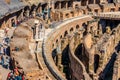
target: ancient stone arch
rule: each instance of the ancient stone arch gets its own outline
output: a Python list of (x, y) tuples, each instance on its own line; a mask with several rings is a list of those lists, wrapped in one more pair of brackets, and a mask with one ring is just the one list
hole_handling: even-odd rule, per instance
[(74, 31), (73, 27), (70, 29), (70, 33), (72, 33)]
[(76, 26), (77, 31), (80, 27), (79, 25), (76, 25)]
[(69, 34), (68, 33), (66, 30), (64, 33), (64, 37), (65, 37)]
[(12, 19), (11, 22), (11, 26), (14, 27), (16, 26), (16, 22), (15, 19)]

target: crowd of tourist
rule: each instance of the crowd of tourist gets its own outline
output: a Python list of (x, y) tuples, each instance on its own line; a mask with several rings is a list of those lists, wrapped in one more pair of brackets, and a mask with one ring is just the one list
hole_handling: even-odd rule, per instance
[(5, 29), (5, 34), (4, 38), (1, 39), (0, 44), (0, 66), (1, 66), (7, 70), (10, 71), (8, 70), (12, 70), (8, 73), (7, 78), (6, 80), (25, 80), (24, 77), (24, 71), (19, 71), (17, 67), (13, 66), (13, 62), (14, 63), (10, 56), (10, 44), (9, 46), (10, 39), (7, 34), (8, 33), (8, 29)]
[(9, 41), (10, 41), (9, 37), (5, 37), (2, 42), (1, 44), (0, 42), (0, 55), (1, 63), (2, 67), (9, 69), (10, 56), (10, 52)]
[(8, 73), (7, 80), (25, 80), (24, 73), (24, 71), (20, 72), (17, 67), (15, 68), (12, 70), (10, 70), (12, 71)]

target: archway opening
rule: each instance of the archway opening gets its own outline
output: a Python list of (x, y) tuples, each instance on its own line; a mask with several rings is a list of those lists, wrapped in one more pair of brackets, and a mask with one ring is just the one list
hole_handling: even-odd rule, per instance
[(30, 7), (28, 6), (27, 5), (24, 9), (24, 11), (29, 10), (30, 10)]
[(68, 2), (68, 7), (72, 7), (73, 6), (73, 2), (71, 1)]
[(47, 9), (47, 3), (46, 3), (42, 5), (42, 12), (45, 12)]
[(79, 7), (79, 5), (77, 3), (75, 6), (75, 9), (78, 9)]
[(84, 23), (82, 25), (83, 30), (84, 28), (85, 30), (83, 34), (84, 37), (87, 33), (87, 25), (88, 24)]
[(85, 53), (85, 49), (83, 43), (80, 43), (75, 50), (75, 54), (78, 58), (84, 65), (86, 69), (87, 73), (89, 69), (88, 63), (89, 65), (89, 59), (86, 55)]
[(74, 17), (74, 12), (71, 12), (71, 16)]
[(64, 36), (65, 37), (69, 34), (67, 33), (69, 32), (65, 31)]
[(58, 0), (55, 4), (55, 9), (59, 9), (59, 6), (60, 2)]
[(61, 8), (66, 8), (66, 2), (64, 1), (62, 2), (61, 3)]
[(69, 45), (67, 45), (62, 52), (62, 61), (63, 69), (63, 73), (65, 73), (67, 80), (71, 80), (70, 77), (70, 73), (71, 75), (70, 71), (69, 62), (70, 64), (69, 55), (69, 51), (68, 53), (69, 47)]
[(71, 28), (70, 31), (71, 34), (73, 32), (73, 28)]
[(81, 0), (81, 6), (86, 6), (87, 2), (87, 0)]
[(15, 19), (12, 19), (11, 22), (12, 27), (15, 27), (16, 26)]
[(96, 4), (99, 4), (100, 2), (100, 0), (96, 0)]
[(56, 65), (57, 65), (58, 60), (57, 56), (57, 52), (56, 49), (53, 49), (52, 53), (52, 57)]
[(79, 25), (76, 25), (76, 29), (79, 29)]
[(68, 12), (66, 15), (66, 18), (69, 18), (70, 17)]
[(98, 14), (98, 9), (95, 9), (95, 13)]
[(31, 13), (35, 10), (36, 11), (37, 6), (33, 4), (31, 7), (30, 14), (31, 15), (33, 14)]
[(111, 8), (110, 11), (110, 12), (114, 12), (115, 10), (115, 8)]

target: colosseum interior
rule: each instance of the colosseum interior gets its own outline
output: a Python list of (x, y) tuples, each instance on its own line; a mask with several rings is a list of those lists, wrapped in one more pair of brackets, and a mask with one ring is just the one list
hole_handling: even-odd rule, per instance
[(120, 0), (0, 0), (0, 80), (120, 80), (120, 23)]

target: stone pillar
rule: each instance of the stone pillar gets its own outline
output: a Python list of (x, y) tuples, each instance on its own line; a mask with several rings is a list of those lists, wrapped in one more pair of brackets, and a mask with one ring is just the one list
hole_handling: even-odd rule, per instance
[(66, 2), (66, 9), (68, 9), (68, 2)]
[(102, 55), (100, 57), (99, 64), (99, 68), (97, 72), (97, 73), (101, 71), (103, 66), (103, 61), (104, 57), (103, 53), (104, 54), (103, 52)]
[(89, 4), (89, 0), (87, 0), (86, 3), (87, 6)]
[(42, 13), (42, 6), (40, 6), (40, 13)]
[(62, 38), (61, 41), (61, 51), (62, 49), (62, 52), (65, 47), (65, 39)]
[(87, 33), (90, 33), (91, 31), (89, 26), (87, 26)]
[(61, 72), (63, 71), (62, 58), (61, 45), (60, 43), (57, 47), (57, 56), (58, 60), (57, 64), (58, 68)]
[(45, 34), (45, 31), (43, 26), (41, 22), (39, 26), (39, 32), (38, 33), (39, 37), (38, 35), (39, 39), (43, 39)]
[(94, 59), (93, 61), (94, 57), (95, 56), (91, 55), (89, 57), (89, 74), (92, 75), (93, 75), (94, 71)]
[(24, 10), (23, 8), (20, 15), (22, 21), (24, 18), (23, 13), (24, 15)]
[(38, 25), (34, 25), (36, 26), (36, 27), (35, 31), (36, 29), (35, 39), (38, 39), (38, 29), (39, 31)]
[(58, 61), (57, 65), (59, 70), (62, 72), (63, 70), (62, 59), (62, 55), (59, 53), (57, 53)]
[(99, 22), (99, 27), (98, 34), (100, 37), (103, 33), (102, 32), (102, 26)]
[(29, 17), (30, 13), (29, 15), (30, 11), (31, 10), (27, 10), (25, 11), (26, 17)]
[(32, 12), (32, 17), (35, 17), (36, 15), (36, 13), (35, 8)]
[(52, 5), (51, 6), (53, 10), (55, 9), (55, 5), (54, 1), (52, 1)]
[(61, 9), (61, 2), (59, 2), (59, 9)]

